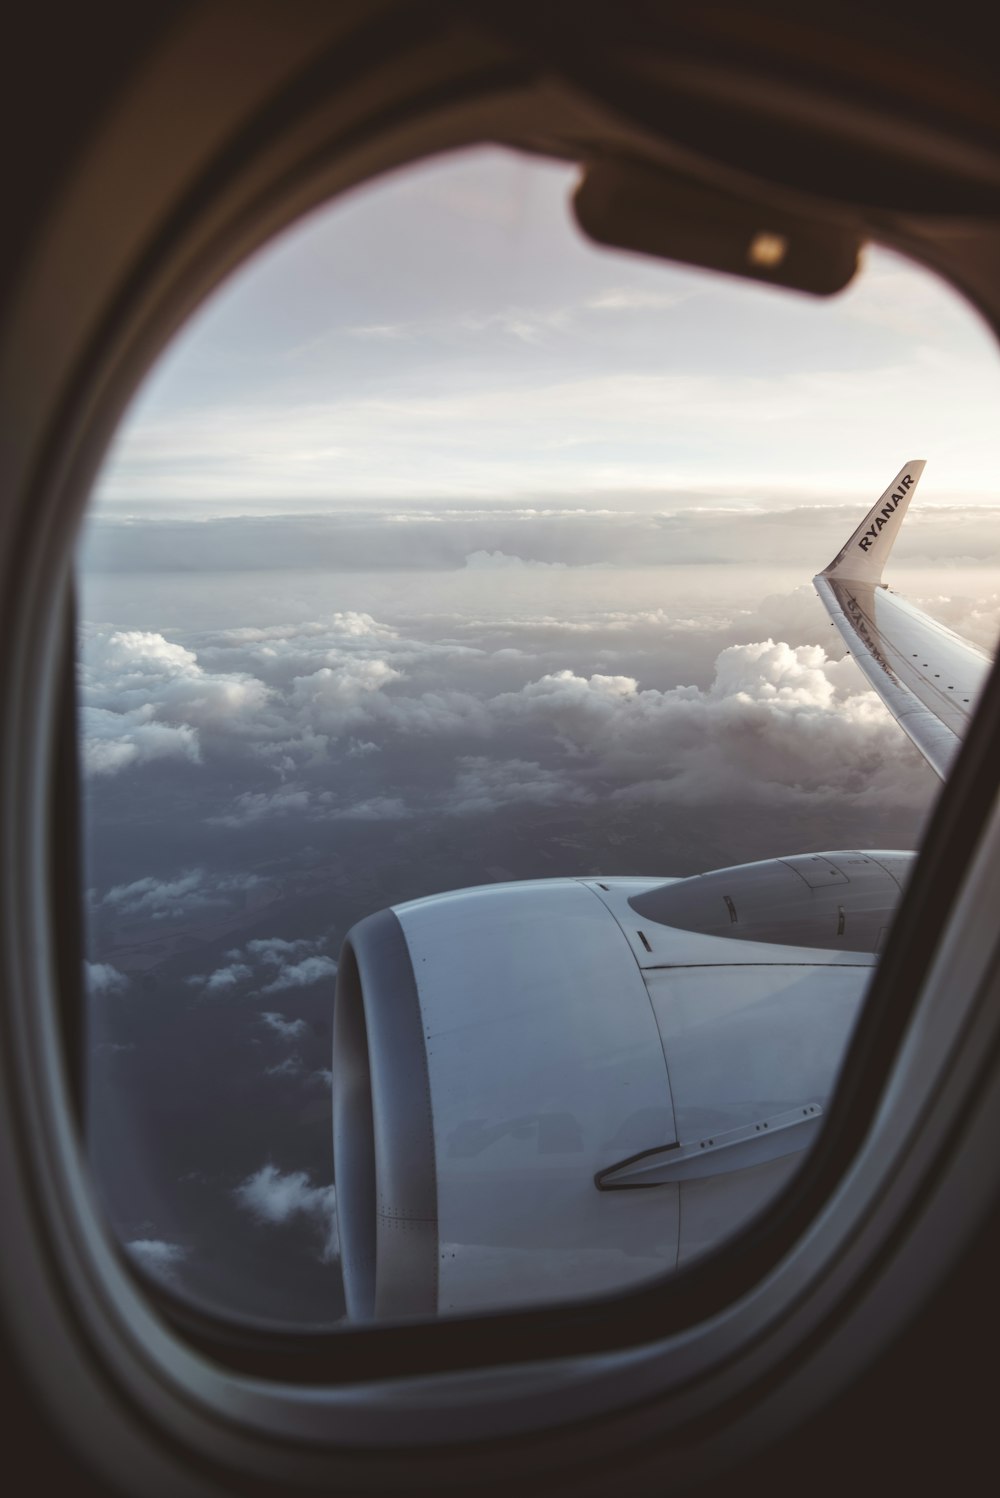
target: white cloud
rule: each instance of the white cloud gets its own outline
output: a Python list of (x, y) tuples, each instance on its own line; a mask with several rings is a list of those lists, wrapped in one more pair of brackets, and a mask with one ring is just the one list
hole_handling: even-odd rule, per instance
[(304, 1019), (287, 1020), (282, 1014), (275, 1012), (263, 1012), (260, 1017), (265, 1024), (280, 1037), (285, 1040), (292, 1040), (305, 1034), (309, 1027)]
[(558, 772), (544, 769), (537, 763), (519, 759), (495, 760), (477, 756), (459, 758), (459, 769), (448, 803), (448, 811), (454, 815), (465, 816), (492, 812), (504, 806), (516, 804), (550, 805), (562, 802), (585, 804), (595, 801), (595, 795)]
[(641, 688), (635, 678), (595, 674), (587, 679), (568, 671), (555, 672), (491, 701), (498, 719), (529, 720), (571, 749), (576, 781), (611, 776), (621, 783), (609, 794), (619, 800), (672, 800), (686, 804), (738, 800), (757, 805), (785, 801), (852, 799), (853, 803), (923, 807), (929, 798), (929, 772), (849, 658), (831, 660), (820, 646), (793, 646), (769, 640), (723, 649), (717, 660), (714, 682), (707, 690), (683, 686), (663, 691)]
[[(795, 565), (807, 580), (840, 546), (891, 475), (883, 453), (863, 475), (844, 476), (823, 466), (807, 490), (782, 478), (756, 474), (710, 484), (702, 478), (673, 475), (642, 490), (602, 492), (594, 481), (572, 504), (441, 506), (400, 511), (377, 506), (316, 516), (250, 517), (234, 532), (232, 522), (102, 522), (92, 532), (93, 566), (114, 572), (165, 569), (171, 554), (196, 549), (195, 563), (204, 571), (327, 567), (333, 571), (502, 570), (638, 567), (700, 563)], [(143, 709), (163, 722), (184, 722), (238, 738), (247, 732), (240, 712), (209, 718), (197, 699), (252, 677), (280, 696), (267, 698), (253, 714), (255, 736), (274, 735), (287, 711), (286, 697), (297, 674), (306, 679), (302, 692), (320, 708), (363, 710), (365, 691), (382, 690), (414, 667), (469, 650), (468, 645), (414, 638), (362, 614), (344, 614), (300, 625), (224, 631), (198, 639), (199, 676), (178, 684), (166, 676), (142, 678), (137, 695), (102, 703), (118, 712)], [(971, 502), (959, 503), (954, 473), (930, 471), (893, 554), (894, 565), (918, 558), (995, 563), (1000, 556), (1000, 509), (984, 478)], [(593, 580), (605, 597), (613, 596), (614, 577)], [(96, 686), (104, 677), (98, 661), (92, 699), (102, 706)], [(311, 675), (323, 668), (333, 674), (309, 685)], [(712, 590), (702, 583), (702, 602)]]
[(396, 324), (383, 323), (379, 324), (357, 325), (346, 330), (353, 336), (363, 338), (388, 339), (392, 340), (406, 338), (412, 335), (414, 328), (413, 324), (400, 323)]
[(173, 1283), (180, 1265), (189, 1257), (189, 1250), (181, 1245), (167, 1240), (145, 1239), (135, 1239), (125, 1243), (125, 1248), (143, 1271), (167, 1283)]
[[(267, 994), (307, 987), (335, 976), (338, 963), (321, 951), (327, 940), (326, 934), (315, 938), (255, 938), (226, 954), (231, 964), (208, 977), (197, 975), (186, 980), (189, 984), (205, 986), (205, 992), (224, 991), (253, 978), (266, 979), (260, 992)], [(288, 1020), (278, 1011), (264, 1011), (260, 1017), (264, 1024), (283, 1039), (293, 1039), (303, 1035), (308, 1027), (303, 1019)]]
[(332, 1262), (339, 1256), (339, 1239), (337, 1230), (335, 1189), (333, 1185), (322, 1187), (314, 1186), (307, 1171), (283, 1173), (272, 1164), (266, 1164), (235, 1188), (234, 1195), (238, 1203), (260, 1223), (273, 1226), (283, 1225), (300, 1217), (313, 1218), (323, 1231), (323, 1245), (320, 1255), (322, 1262)]
[(270, 1076), (288, 1077), (301, 1075), (303, 1068), (303, 1064), (301, 1058), (297, 1053), (284, 1058), (281, 1062), (265, 1068), (265, 1075)]
[[(237, 798), (229, 812), (208, 818), (215, 825), (238, 828), (278, 817), (307, 814), (314, 821), (370, 821), (399, 820), (411, 815), (402, 799), (397, 797), (375, 796), (338, 805), (333, 793), (328, 791), (311, 791), (299, 784), (291, 784), (270, 792), (246, 792)], [(392, 713), (388, 721), (394, 721), (396, 716)]]
[(101, 904), (112, 909), (119, 916), (149, 918), (156, 921), (182, 919), (194, 912), (217, 908), (222, 909), (239, 904), (246, 894), (265, 883), (260, 877), (252, 874), (213, 875), (200, 868), (186, 871), (172, 879), (163, 880), (148, 876), (127, 884), (112, 886), (102, 898)]
[(455, 690), (434, 690), (424, 692), (418, 697), (399, 697), (386, 705), (380, 716), (385, 727), (402, 735), (433, 735), (455, 733), (489, 736), (493, 729), (487, 704), (471, 692)]
[(299, 784), (287, 784), (271, 792), (244, 792), (236, 799), (230, 812), (207, 818), (211, 823), (232, 828), (250, 825), (266, 819), (304, 812), (310, 804), (310, 792)]
[[(236, 948), (227, 953), (228, 963), (208, 974), (195, 974), (184, 979), (187, 985), (199, 988), (204, 997), (229, 993), (244, 984), (265, 979), (260, 991), (265, 994), (296, 990), (335, 977), (338, 965), (333, 958), (320, 952), (327, 938), (289, 940), (274, 937), (252, 939), (242, 948)], [(264, 1011), (260, 1016), (262, 1023), (283, 1040), (292, 1040), (305, 1035), (309, 1027), (304, 1019), (288, 1019), (278, 1011)], [(269, 1068), (270, 1075), (283, 1068)]]
[[(841, 648), (810, 588), (770, 596), (754, 607), (745, 577), (734, 570), (707, 600), (687, 597), (670, 607), (606, 608), (615, 588), (602, 580), (584, 594), (568, 568), (552, 574), (552, 597), (566, 592), (574, 606), (549, 613), (520, 613), (509, 605), (462, 616), (453, 602), (479, 589), (470, 581), (452, 586), (451, 611), (411, 616), (411, 633), (350, 609), (321, 619), (221, 631), (199, 638), (197, 651), (153, 634), (120, 630), (103, 639), (118, 691), (132, 691), (130, 671), (147, 692), (151, 681), (257, 681), (264, 696), (244, 695), (235, 737), (227, 720), (200, 719), (198, 752), (223, 761), (240, 794), (208, 805), (207, 822), (234, 829), (280, 820), (290, 824), (424, 821), (427, 814), (477, 814), (502, 805), (590, 804), (610, 798), (753, 796), (761, 786), (767, 799), (880, 795), (888, 806), (925, 804), (929, 792), (887, 716), (849, 663), (845, 675), (834, 657), (803, 655), (823, 642), (837, 654)], [(189, 869), (169, 880), (143, 879), (111, 889), (101, 904), (119, 915), (165, 922), (214, 905), (233, 908), (252, 895), (255, 875), (213, 876)], [(807, 535), (814, 519), (803, 509), (778, 515), (708, 514), (705, 522), (739, 548), (757, 524), (774, 537)], [(932, 608), (966, 634), (986, 640), (996, 624), (997, 597), (932, 598)], [(514, 552), (484, 552), (501, 575), (522, 571)], [(687, 533), (676, 516), (643, 516), (668, 538)], [(924, 527), (930, 553), (956, 523), (937, 524)], [(510, 593), (539, 597), (527, 568)], [(900, 760), (898, 777), (871, 761), (877, 751)], [(662, 686), (689, 667), (698, 685)], [(719, 641), (738, 640), (717, 657), (714, 683), (706, 685)], [(399, 751), (403, 747), (422, 767), (411, 779)], [(430, 753), (439, 755), (439, 773), (428, 774)]]
[(84, 961), (85, 982), (89, 992), (95, 995), (117, 994), (122, 992), (130, 985), (128, 977), (110, 964)]
[(82, 748), (84, 766), (91, 774), (108, 776), (156, 759), (181, 759), (197, 765), (202, 760), (201, 729), (238, 734), (245, 719), (259, 715), (269, 695), (264, 684), (250, 676), (205, 673), (193, 652), (155, 632), (90, 627), (83, 631), (80, 673)]
[(548, 562), (528, 559), (498, 551), (477, 550), (466, 555), (465, 568), (473, 570), (517, 570), (529, 568), (543, 568), (565, 570), (567, 564), (562, 562)]
[(331, 957), (324, 955), (318, 955), (305, 958), (295, 964), (282, 966), (275, 977), (263, 987), (262, 992), (268, 994), (309, 986), (325, 980), (331, 980), (336, 976), (337, 964)]
[[(314, 942), (307, 939), (288, 940), (277, 937), (254, 939), (248, 942), (245, 949), (248, 956), (266, 965), (280, 968), (288, 958), (302, 956), (317, 950), (322, 944), (322, 938)], [(238, 950), (233, 956), (241, 956)]]
[[(384, 752), (398, 739), (453, 740), (459, 749), (449, 785), (422, 787), (414, 809), (388, 785), (378, 791), (367, 778), (355, 800), (330, 786), (326, 760), (301, 760), (299, 774), (262, 789), (266, 763), (250, 770), (251, 786), (208, 820), (233, 829), (280, 817), (319, 822), (402, 821), (418, 810), (471, 816), (505, 805), (589, 804), (600, 798), (709, 800), (729, 796), (805, 799), (848, 795), (909, 807), (926, 804), (929, 789), (908, 747), (851, 662), (828, 657), (819, 644), (791, 645), (789, 639), (832, 642), (827, 623), (810, 589), (768, 597), (753, 611), (719, 599), (716, 611), (690, 617), (661, 608), (601, 611), (575, 618), (442, 620), (451, 634), (492, 632), (497, 643), (536, 636), (535, 653), (558, 659), (561, 648), (613, 667), (605, 671), (548, 670), (500, 694), (483, 692), (494, 668), (526, 674), (535, 656), (489, 654), (446, 638), (429, 645), (387, 630), (369, 615), (344, 613), (333, 620), (229, 632), (207, 651), (230, 656), (273, 675), (259, 725), (248, 714), (243, 724), (252, 767), (263, 744), (294, 756), (323, 729), (364, 716), (371, 737), (361, 741)], [(172, 880), (145, 879), (110, 889), (102, 903), (120, 914), (162, 921), (245, 899), (255, 876), (213, 876), (191, 869)], [(650, 687), (612, 666), (635, 646), (648, 653), (664, 641), (681, 661), (708, 626), (720, 637), (762, 626), (774, 634), (721, 651), (711, 686)], [(271, 948), (272, 992), (324, 976), (323, 963), (297, 968), (293, 960), (317, 955), (303, 948), (294, 953)], [(938, 600), (938, 609), (985, 636), (991, 631), (996, 600)], [(186, 667), (188, 651), (172, 655), (158, 636), (150, 658)], [(404, 677), (412, 670), (426, 690), (401, 692)], [(490, 752), (469, 754), (470, 737)], [(258, 955), (249, 950), (238, 960), (252, 965)], [(702, 650), (702, 681), (712, 656)], [(301, 669), (335, 657), (339, 664)]]
[(197, 732), (186, 725), (172, 726), (152, 721), (146, 706), (131, 712), (112, 712), (103, 708), (83, 705), (80, 711), (82, 763), (85, 773), (95, 776), (112, 776), (128, 768), (158, 760), (185, 760), (196, 765), (202, 760)]
[(204, 992), (208, 994), (215, 994), (228, 991), (252, 978), (251, 969), (244, 964), (236, 962), (212, 972), (204, 981)]
[[(239, 683), (239, 706), (215, 720), (202, 703), (197, 726), (149, 722), (154, 732), (188, 732), (201, 758), (223, 767), (237, 794), (207, 803), (205, 820), (220, 828), (254, 828), (266, 823), (399, 822), (441, 809), (447, 774), (467, 776), (456, 785), (456, 806), (489, 805), (489, 793), (468, 783), (470, 768), (454, 762), (434, 784), (426, 777), (411, 782), (394, 749), (405, 740), (453, 741), (457, 756), (537, 765), (547, 776), (522, 779), (522, 801), (574, 800), (626, 790), (630, 783), (672, 780), (666, 760), (656, 761), (651, 722), (670, 717), (665, 754), (681, 733), (711, 732), (738, 716), (737, 708), (720, 709), (718, 698), (734, 696), (723, 669), (712, 695), (700, 706), (679, 686), (657, 696), (641, 677), (688, 669), (702, 686), (719, 641), (731, 638), (814, 644), (833, 636), (810, 588), (767, 598), (756, 608), (736, 605), (731, 590), (748, 586), (741, 573), (725, 573), (710, 600), (669, 608), (606, 608), (615, 588), (602, 571), (587, 608), (570, 569), (551, 570), (553, 595), (572, 597), (574, 606), (549, 614), (502, 612), (413, 617), (411, 633), (360, 611), (345, 610), (321, 619), (221, 631), (198, 638), (197, 648), (141, 631), (106, 632), (100, 639), (116, 691), (172, 689), (178, 678), (212, 696), (212, 683)], [(837, 549), (824, 517), (800, 510), (731, 516), (712, 510), (702, 517), (702, 535), (732, 548), (797, 545), (807, 536), (820, 558)], [(930, 510), (914, 545), (933, 555), (939, 544), (963, 546), (965, 521), (1000, 543), (1000, 511), (950, 514), (939, 526)], [(997, 599), (933, 599), (958, 630), (985, 641), (993, 636)], [(198, 909), (208, 891), (149, 889), (145, 913), (160, 921)], [(496, 548), (482, 554), (501, 576), (512, 575), (512, 595), (531, 594), (534, 569), (513, 551)], [(662, 547), (690, 533), (687, 519), (648, 512), (639, 519)], [(127, 902), (117, 888), (107, 904), (138, 916), (143, 882), (137, 881)], [(110, 739), (108, 752), (116, 764), (137, 752), (125, 738)], [(236, 905), (238, 892), (218, 889), (212, 897)], [(840, 539), (850, 520), (838, 512), (835, 530)], [(715, 745), (696, 779), (706, 783)], [(597, 789), (599, 755), (606, 770), (605, 784)], [(768, 693), (756, 693), (759, 717)], [(563, 764), (568, 746), (579, 763)], [(93, 693), (102, 693), (94, 664)], [(851, 707), (856, 734), (862, 716)], [(677, 568), (669, 582), (684, 586)], [(245, 690), (255, 680), (262, 696)]]
[(476, 658), (481, 652), (461, 642), (434, 643), (405, 638), (366, 614), (347, 611), (321, 621), (230, 630), (204, 637), (196, 653), (156, 635), (91, 630), (85, 650), (89, 723), (86, 751), (95, 770), (110, 773), (153, 757), (182, 756), (196, 763), (245, 761), (272, 783), (247, 789), (216, 818), (219, 825), (241, 826), (310, 809), (310, 793), (301, 776), (330, 763), (343, 739), (347, 757), (365, 758), (382, 748), (370, 735), (357, 738), (355, 728), (409, 720), (415, 711), (409, 698), (386, 700), (386, 690), (404, 681), (407, 671), (459, 658)]
[(463, 336), (475, 339), (484, 335), (498, 334), (529, 345), (536, 345), (544, 341), (549, 334), (566, 331), (573, 322), (575, 309), (568, 307), (545, 308), (510, 305), (500, 310), (481, 313), (466, 313), (438, 318), (356, 325), (346, 329), (352, 337), (382, 341), (412, 342), (429, 339), (463, 342)]
[(603, 291), (588, 299), (586, 305), (588, 309), (602, 311), (669, 309), (688, 299), (691, 293), (658, 291), (652, 288), (640, 286), (621, 286)]
[(289, 696), (292, 709), (306, 713), (314, 726), (341, 732), (356, 722), (365, 721), (367, 699), (393, 682), (401, 679), (402, 672), (384, 659), (341, 660), (336, 666), (325, 666), (293, 680)]
[(314, 1187), (306, 1171), (283, 1173), (273, 1164), (266, 1164), (236, 1188), (234, 1193), (240, 1203), (260, 1221), (276, 1224), (283, 1223), (300, 1214), (324, 1210), (333, 1193), (333, 1186)]
[[(406, 819), (411, 813), (401, 798), (395, 797), (376, 796), (353, 803), (326, 809), (323, 814), (325, 820), (382, 821)], [(318, 799), (322, 804), (325, 795), (321, 795)]]

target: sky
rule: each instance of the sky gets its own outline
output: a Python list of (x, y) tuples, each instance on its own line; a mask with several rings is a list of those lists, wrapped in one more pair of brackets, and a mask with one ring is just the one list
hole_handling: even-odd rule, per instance
[(79, 669), (87, 876), (91, 1153), (113, 1227), (136, 1262), (183, 1293), (223, 1311), (292, 1324), (334, 1324), (342, 1314), (330, 1138), (330, 1029), (337, 951), (351, 923), (391, 903), (469, 884), (564, 874), (680, 875), (755, 859), (829, 848), (915, 848), (938, 785), (842, 649), (809, 583), (908, 458), (929, 460), (891, 566), (901, 592), (989, 650), (1000, 619), (1000, 507), (996, 492), (998, 363), (988, 334), (952, 291), (889, 252), (869, 251), (855, 287), (826, 303), (587, 245), (568, 214), (574, 169), (484, 149), (395, 175), (311, 216), (253, 259), (213, 296), (161, 357), (127, 415), (100, 477), (79, 551)]
[(453, 156), (386, 179), (303, 221), (258, 255), (213, 296), (162, 356), (122, 428), (98, 488), (101, 507), (118, 513), (206, 515), (330, 510), (357, 500), (416, 504), (535, 496), (663, 503), (664, 499), (774, 506), (867, 495), (910, 457), (929, 457), (927, 503), (993, 502), (999, 372), (990, 334), (952, 290), (884, 249), (867, 251), (863, 272), (841, 297), (819, 300), (597, 247), (577, 232), (568, 209), (577, 168), (484, 150)]

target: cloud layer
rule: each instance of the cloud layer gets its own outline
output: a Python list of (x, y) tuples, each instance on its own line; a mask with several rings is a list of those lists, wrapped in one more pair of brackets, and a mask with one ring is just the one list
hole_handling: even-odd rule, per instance
[[(751, 483), (629, 494), (618, 488), (561, 503), (551, 498), (504, 504), (424, 507), (403, 511), (376, 504), (362, 511), (344, 508), (332, 515), (121, 521), (108, 518), (94, 522), (86, 539), (83, 562), (91, 572), (291, 570), (319, 567), (370, 571), (461, 568), (481, 572), (546, 568), (753, 563), (799, 566), (806, 577), (832, 557), (892, 473), (882, 467), (858, 490), (835, 490), (806, 505), (799, 487), (784, 491)], [(893, 550), (897, 561), (935, 563), (971, 560), (993, 566), (1000, 560), (1000, 509), (994, 504), (948, 504), (923, 494)], [(146, 651), (141, 673), (169, 678), (178, 701), (197, 692), (198, 663), (152, 638), (132, 639), (137, 632), (123, 632), (123, 638), (106, 641), (105, 676), (128, 664), (120, 657)], [(205, 702), (205, 712), (237, 707), (246, 684), (237, 678), (213, 686), (214, 700)]]
[[(100, 745), (123, 745), (123, 756), (98, 758), (97, 778), (142, 774), (144, 763), (128, 757), (137, 714), (147, 725), (182, 734), (195, 750), (183, 773), (245, 786), (234, 795), (214, 791), (205, 819), (227, 832), (283, 824), (399, 824), (417, 815), (486, 815), (508, 805), (586, 805), (617, 800), (828, 800), (849, 795), (913, 806), (926, 802), (929, 787), (922, 767), (850, 659), (830, 655), (814, 638), (826, 626), (810, 596), (795, 594), (771, 598), (754, 614), (714, 622), (716, 640), (770, 621), (811, 643), (790, 643), (776, 634), (722, 646), (700, 684), (647, 686), (632, 672), (543, 668), (561, 649), (579, 659), (627, 657), (626, 644), (680, 651), (693, 631), (687, 618), (642, 610), (575, 621), (493, 621), (491, 648), (454, 637), (418, 638), (361, 613), (293, 626), (223, 631), (190, 648), (148, 633), (92, 631), (86, 669), (90, 692), (103, 700)], [(164, 922), (252, 896), (261, 876), (248, 872), (214, 876), (193, 868), (167, 880), (150, 876), (108, 889), (101, 902), (118, 914)], [(275, 992), (327, 976), (328, 957), (250, 953), (206, 977), (206, 993), (244, 981), (250, 958), (275, 968), (262, 991)], [(996, 618), (989, 601), (955, 608), (972, 633), (987, 636)], [(400, 758), (409, 745), (435, 757), (417, 776)], [(170, 662), (170, 670), (146, 670), (148, 662)], [(615, 647), (597, 649), (601, 635)]]
[[(106, 891), (100, 903), (118, 916), (148, 919), (155, 922), (180, 921), (187, 919), (194, 913), (228, 908), (256, 889), (262, 882), (258, 876), (248, 873), (213, 874), (197, 867), (169, 878), (146, 876), (130, 882), (113, 886)], [(156, 705), (151, 701), (146, 705), (151, 713), (156, 711)]]
[[(189, 975), (185, 980), (188, 985), (199, 990), (202, 997), (211, 998), (240, 992), (247, 997), (305, 989), (325, 981), (332, 984), (337, 972), (337, 961), (320, 950), (326, 943), (326, 938), (289, 940), (273, 937), (250, 940), (244, 949), (231, 949), (226, 964), (209, 972)], [(305, 1027), (302, 1021), (286, 1022), (280, 1014), (268, 1010), (260, 1017), (270, 1029), (284, 1038), (302, 1035)]]

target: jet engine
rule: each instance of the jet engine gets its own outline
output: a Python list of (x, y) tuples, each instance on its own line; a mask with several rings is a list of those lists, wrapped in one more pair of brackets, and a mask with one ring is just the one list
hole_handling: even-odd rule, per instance
[[(351, 1319), (390, 1319), (551, 1301), (620, 1289), (685, 1263), (752, 1216), (788, 1177), (816, 1132), (899, 885), (896, 855), (850, 853), (777, 860), (683, 880), (561, 879), (493, 885), (417, 900), (371, 916), (353, 927), (341, 950), (334, 1025), (334, 1157), (345, 1293)], [(863, 900), (881, 905), (871, 921), (861, 917)]]

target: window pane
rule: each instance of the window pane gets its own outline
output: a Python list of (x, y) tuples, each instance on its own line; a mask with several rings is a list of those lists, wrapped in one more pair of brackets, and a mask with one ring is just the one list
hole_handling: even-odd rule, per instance
[[(809, 581), (834, 557), (901, 463), (929, 461), (886, 575), (911, 602), (989, 652), (997, 629), (996, 360), (986, 332), (953, 293), (897, 256), (873, 249), (849, 291), (826, 303), (589, 246), (567, 209), (576, 170), (486, 149), (420, 166), (314, 215), (255, 258), (190, 323), (149, 375), (109, 455), (79, 547), (82, 748), (87, 869), (90, 1153), (112, 1225), (140, 1267), (221, 1313), (314, 1326), (360, 1317), (534, 1302), (631, 1285), (686, 1261), (743, 1223), (800, 1162), (819, 1122), (900, 886), (939, 782), (859, 672)], [(413, 907), (341, 945), (357, 922), (389, 907), (475, 886), (486, 891)], [(330, 1141), (336, 964), (340, 971), (338, 1170)], [(785, 862), (684, 888), (663, 881), (779, 858)]]

